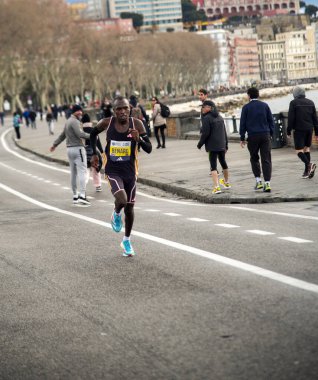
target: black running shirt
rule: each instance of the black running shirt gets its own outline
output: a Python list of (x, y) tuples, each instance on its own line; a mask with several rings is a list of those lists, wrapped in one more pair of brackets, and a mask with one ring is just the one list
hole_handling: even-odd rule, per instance
[[(138, 158), (137, 143), (127, 131), (123, 133), (118, 132), (115, 127), (115, 118), (112, 117), (106, 131), (106, 145), (105, 150), (106, 156), (105, 175), (115, 174), (123, 178), (129, 178), (137, 176), (138, 172)], [(129, 128), (135, 129), (133, 118), (129, 118)]]

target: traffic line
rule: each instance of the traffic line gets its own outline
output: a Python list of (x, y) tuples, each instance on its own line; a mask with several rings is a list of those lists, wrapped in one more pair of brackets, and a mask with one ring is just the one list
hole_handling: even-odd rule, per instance
[(295, 237), (278, 237), (278, 239), (279, 239), (292, 242), (297, 243), (313, 243), (313, 241), (299, 238)]
[(198, 222), (207, 222), (210, 220), (204, 219), (194, 217), (192, 218), (187, 218), (187, 220)]
[(317, 220), (318, 222), (318, 217), (298, 214), (292, 214), (290, 213), (273, 211), (256, 209), (248, 207), (238, 206), (227, 206), (221, 205), (223, 206), (218, 206), (224, 208), (229, 208), (233, 210), (237, 210), (260, 213), (271, 215), (286, 216), (286, 217), (302, 219), (313, 220)]
[(231, 224), (223, 223), (219, 223), (221, 224), (215, 224), (213, 225), (218, 226), (226, 228), (240, 228), (240, 226)]
[[(264, 278), (271, 280), (296, 288), (318, 294), (318, 285), (301, 280), (246, 263), (220, 255), (180, 243), (165, 239), (152, 235), (136, 231), (133, 231), (132, 235), (181, 251), (209, 259), (213, 261), (230, 267), (245, 271)], [(0, 188), (9, 193), (39, 207), (58, 213), (104, 227), (111, 229), (110, 223), (105, 222), (83, 215), (57, 208), (36, 200), (5, 185), (0, 182)]]
[(246, 232), (247, 232), (259, 235), (265, 236), (269, 235), (273, 235), (276, 233), (260, 230), (246, 230)]
[(181, 216), (181, 214), (179, 214), (171, 212), (166, 212), (168, 213), (162, 213), (165, 215), (174, 217)]

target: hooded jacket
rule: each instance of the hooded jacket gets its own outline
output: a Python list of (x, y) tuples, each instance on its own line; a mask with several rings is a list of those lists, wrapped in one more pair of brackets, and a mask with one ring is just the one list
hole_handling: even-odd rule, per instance
[(222, 117), (219, 114), (216, 108), (212, 108), (212, 110), (206, 114), (202, 114), (202, 132), (197, 147), (200, 149), (204, 144), (206, 152), (213, 152), (226, 151), (228, 148), (228, 141), (224, 121)]
[(305, 91), (299, 87), (296, 87), (293, 92), (294, 97), (295, 99), (290, 102), (288, 114), (288, 120), (287, 135), (290, 135), (292, 130), (301, 131), (306, 131), (310, 130), (315, 129), (315, 135), (318, 136), (318, 123), (316, 109), (313, 101), (305, 97)]

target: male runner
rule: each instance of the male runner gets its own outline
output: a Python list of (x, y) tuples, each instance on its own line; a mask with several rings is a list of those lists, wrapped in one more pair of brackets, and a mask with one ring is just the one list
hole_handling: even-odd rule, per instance
[(104, 130), (106, 133), (106, 143), (105, 152), (107, 160), (105, 167), (105, 174), (110, 184), (112, 193), (115, 198), (115, 205), (111, 220), (112, 229), (116, 232), (120, 232), (122, 228), (121, 210), (124, 209), (125, 219), (125, 235), (120, 245), (124, 250), (123, 256), (133, 256), (135, 254), (130, 241), (130, 237), (134, 220), (134, 208), (136, 189), (136, 183), (138, 172), (137, 147), (139, 142), (142, 149), (147, 153), (151, 153), (152, 149), (151, 143), (148, 137), (142, 121), (129, 117), (130, 111), (129, 101), (123, 97), (117, 97), (113, 104), (115, 116), (102, 119), (92, 131), (90, 135), (90, 139), (94, 154), (91, 160), (92, 167), (98, 167), (98, 157), (96, 154), (96, 136)]

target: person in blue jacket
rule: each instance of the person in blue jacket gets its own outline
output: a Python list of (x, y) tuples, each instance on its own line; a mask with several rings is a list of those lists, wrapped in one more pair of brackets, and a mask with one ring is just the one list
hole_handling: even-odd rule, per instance
[[(270, 182), (272, 173), (271, 150), (271, 139), (274, 129), (274, 122), (272, 114), (268, 104), (259, 100), (259, 90), (254, 87), (248, 89), (247, 94), (250, 102), (243, 106), (241, 114), (240, 127), (240, 143), (242, 148), (244, 148), (246, 141), (246, 133), (247, 135), (247, 146), (250, 153), (250, 159), (252, 170), (256, 180), (255, 190), (262, 190), (265, 192), (271, 192), (271, 187)], [(262, 183), (261, 176), (261, 167), (262, 169), (264, 180), (264, 184)], [(261, 156), (261, 166), (260, 165), (259, 159)]]

